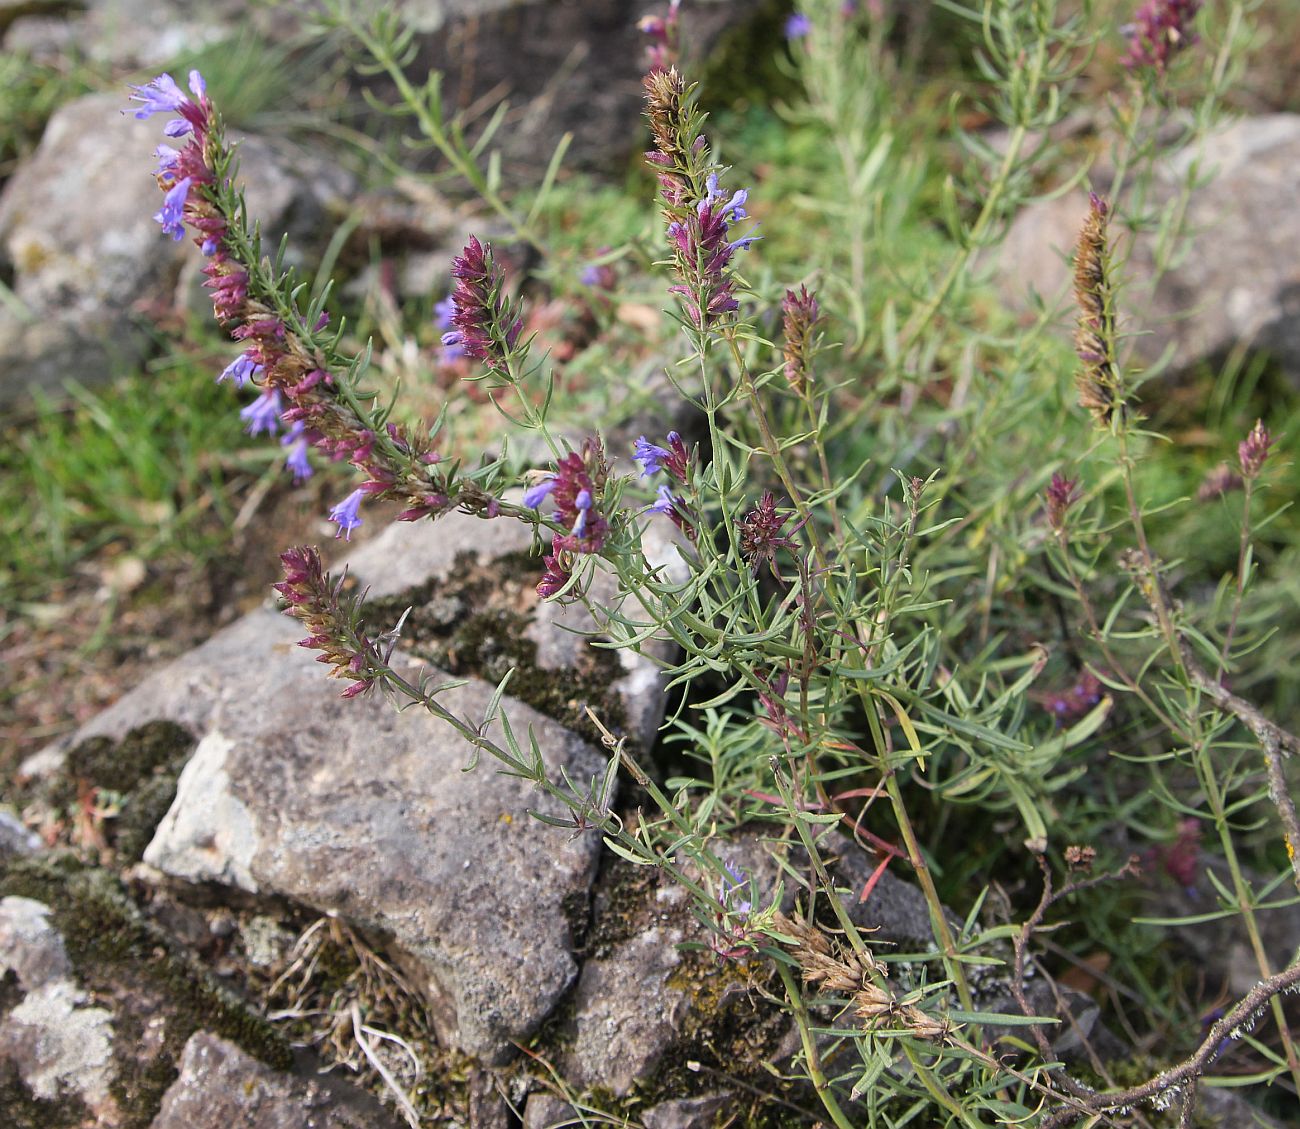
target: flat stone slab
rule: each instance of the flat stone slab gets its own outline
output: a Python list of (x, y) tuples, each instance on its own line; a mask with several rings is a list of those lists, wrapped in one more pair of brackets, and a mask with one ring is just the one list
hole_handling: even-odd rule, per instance
[[(200, 741), (181, 776), (175, 801), (145, 853), (146, 862), (173, 877), (285, 896), (391, 936), (422, 970), (438, 1034), (452, 1045), (491, 1061), (508, 1055), (511, 1040), (524, 1038), (546, 1017), (577, 974), (571, 948), (570, 914), (584, 914), (600, 841), (591, 833), (571, 840), (563, 830), (543, 826), (527, 814), (529, 808), (560, 816), (562, 809), (524, 781), (495, 774), (487, 757), (476, 772), (466, 773), (472, 749), (448, 727), (418, 708), (400, 712), (378, 695), (345, 701), (310, 651), (295, 646), (304, 629), (290, 618), (266, 609), (255, 611), (149, 679), (86, 726), (76, 739), (100, 735), (116, 738), (152, 719), (170, 719), (193, 730)], [(503, 706), (521, 740), (532, 730), (553, 775), (563, 765), (575, 781), (585, 781), (602, 768), (602, 754), (563, 727), (508, 697)], [(495, 687), (473, 679), (441, 697), (446, 708), (473, 721), (481, 721)]]

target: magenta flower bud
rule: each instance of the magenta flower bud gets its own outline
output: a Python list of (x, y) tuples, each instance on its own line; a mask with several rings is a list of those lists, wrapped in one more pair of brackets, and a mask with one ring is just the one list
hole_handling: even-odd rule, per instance
[(1275, 439), (1258, 419), (1256, 424), (1246, 438), (1239, 445), (1238, 451), (1243, 478), (1250, 479), (1258, 477)]

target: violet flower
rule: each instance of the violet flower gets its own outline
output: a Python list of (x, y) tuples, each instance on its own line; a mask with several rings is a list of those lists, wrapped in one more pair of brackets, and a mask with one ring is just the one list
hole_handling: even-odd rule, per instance
[(165, 195), (162, 209), (152, 218), (161, 225), (164, 233), (171, 236), (174, 241), (180, 241), (185, 235), (184, 218), (184, 210), (193, 179), (188, 177), (176, 182)]
[(635, 444), (633, 458), (642, 464), (642, 477), (649, 477), (663, 470), (676, 481), (685, 482), (687, 478), (689, 454), (683, 440), (678, 432), (670, 431), (667, 436), (668, 448), (649, 442), (644, 435), (639, 437)]
[(296, 482), (301, 482), (312, 476), (313, 470), (308, 457), (307, 426), (300, 420), (296, 420), (280, 441), (282, 445), (290, 448), (285, 461), (286, 468), (292, 472)]
[(228, 379), (233, 379), (236, 387), (241, 388), (253, 380), (264, 371), (264, 367), (259, 363), (246, 351), (229, 364), (215, 380), (220, 383)]
[(274, 434), (279, 430), (280, 415), (283, 409), (281, 395), (277, 389), (266, 389), (256, 400), (241, 409), (240, 415), (246, 422), (246, 429), (249, 434), (255, 436), (265, 431), (269, 434)]
[(367, 492), (362, 488), (358, 488), (330, 510), (328, 519), (339, 526), (335, 539), (341, 536), (350, 541), (351, 532), (362, 525), (363, 521), (359, 516), (359, 507)]
[(793, 41), (806, 37), (812, 29), (812, 23), (808, 16), (801, 12), (795, 12), (788, 17), (784, 25), (784, 34), (787, 40)]

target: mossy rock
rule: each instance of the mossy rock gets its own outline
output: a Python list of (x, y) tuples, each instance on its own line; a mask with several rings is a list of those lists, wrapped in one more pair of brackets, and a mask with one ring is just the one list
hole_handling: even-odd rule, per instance
[(168, 720), (156, 720), (132, 730), (119, 740), (95, 736), (79, 743), (69, 751), (61, 773), (52, 781), (36, 787), (45, 802), (64, 811), (74, 807), (88, 788), (111, 793), (121, 803), (117, 815), (103, 822), (104, 837), (125, 865), (140, 860), (158, 825), (174, 800), (179, 775), (196, 743), (193, 735), (185, 728)]
[[(67, 854), (12, 861), (0, 871), (0, 897), (15, 895), (34, 899), (50, 907), (52, 923), (62, 934), (77, 984), (114, 1015), (114, 1080), (110, 1092), (125, 1116), (122, 1129), (147, 1129), (157, 1113), (163, 1095), (177, 1075), (177, 1065), (187, 1039), (200, 1028), (224, 1036), (273, 1068), (284, 1070), (292, 1067), (292, 1051), (282, 1036), (227, 989), (218, 984), (194, 958), (142, 915), (119, 880), (107, 871), (91, 868)], [(20, 1100), (21, 1083), (0, 1077), (0, 1100), (13, 1106), (14, 1125), (27, 1124), (20, 1118), (44, 1116), (32, 1124), (55, 1127), (62, 1124), (28, 1096)]]
[(495, 684), (512, 670), (509, 695), (594, 742), (602, 738), (583, 708), (590, 705), (612, 731), (621, 735), (627, 711), (613, 686), (625, 673), (614, 651), (586, 647), (578, 663), (565, 669), (543, 669), (537, 662), (537, 645), (524, 634), (532, 621), (532, 591), (536, 581), (536, 559), (526, 552), (505, 554), (484, 565), (473, 552), (459, 554), (450, 574), (395, 596), (369, 601), (364, 609), (367, 622), (376, 626), (395, 622), (409, 608), (402, 632), (402, 649), (458, 677), (476, 677)]

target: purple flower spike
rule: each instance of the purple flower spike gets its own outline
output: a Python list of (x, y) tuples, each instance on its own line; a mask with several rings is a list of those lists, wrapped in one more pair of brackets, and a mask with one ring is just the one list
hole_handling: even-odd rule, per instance
[(248, 434), (255, 436), (264, 431), (274, 435), (279, 429), (279, 418), (282, 408), (280, 393), (274, 389), (268, 389), (257, 399), (240, 411), (240, 416), (246, 421)]
[(183, 215), (185, 205), (193, 178), (187, 177), (174, 185), (165, 195), (162, 209), (152, 218), (161, 224), (163, 232), (177, 241), (181, 240), (185, 233)]
[(523, 503), (527, 508), (538, 509), (542, 503), (553, 491), (556, 485), (555, 477), (551, 476), (526, 490), (523, 497)]
[(227, 379), (233, 379), (237, 387), (243, 387), (263, 371), (263, 366), (256, 362), (247, 352), (242, 354), (229, 364), (216, 379), (219, 384)]
[(337, 524), (339, 528), (335, 538), (342, 536), (346, 540), (350, 540), (350, 535), (352, 531), (360, 526), (363, 522), (358, 513), (360, 504), (365, 495), (365, 491), (359, 488), (351, 493), (343, 501), (332, 508), (329, 514), (329, 520)]
[(808, 16), (802, 13), (796, 12), (788, 17), (784, 26), (784, 34), (787, 39), (792, 41), (806, 37), (811, 30), (812, 26), (811, 21)]

